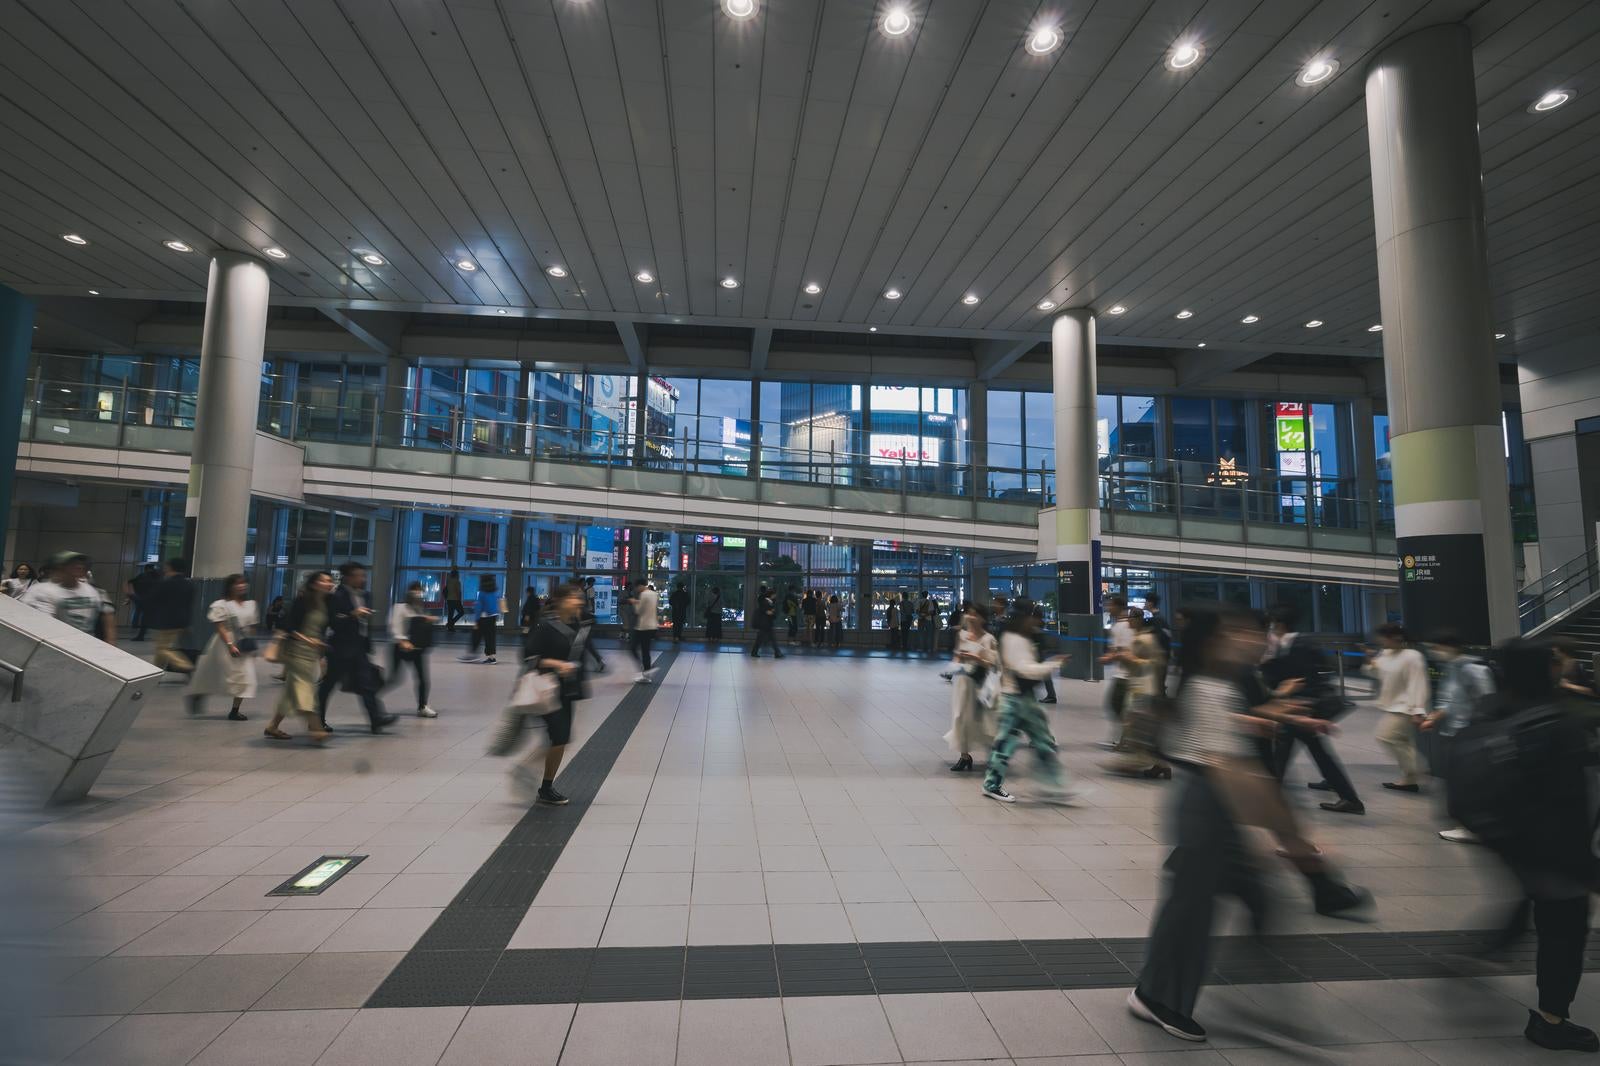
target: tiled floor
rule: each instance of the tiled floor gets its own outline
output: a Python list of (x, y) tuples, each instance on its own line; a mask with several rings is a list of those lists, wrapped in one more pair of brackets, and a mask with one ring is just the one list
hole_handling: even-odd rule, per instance
[[(30, 832), (38, 869), (57, 873), (40, 908), (52, 956), (39, 962), (45, 1018), (5, 1060), (32, 1063), (521, 1063), (815, 1064), (928, 1062), (1143, 1063), (1174, 1052), (1186, 1063), (1512, 1063), (1541, 1057), (1519, 1037), (1533, 980), (1525, 976), (1222, 986), (1206, 991), (1199, 1013), (1214, 1034), (1209, 1048), (1192, 1049), (1126, 1017), (1120, 988), (814, 996), (365, 1009), (364, 1004), (526, 811), (508, 790), (504, 763), (483, 754), (511, 668), (459, 665), (445, 652), (435, 657), (437, 721), (405, 718), (392, 736), (366, 736), (352, 697), (339, 696), (332, 718), (347, 727), (328, 749), (261, 740), (271, 684), (246, 725), (183, 715), (176, 685), (152, 699), (88, 803)], [(851, 658), (752, 662), (740, 654), (681, 654), (510, 940), (510, 949), (861, 943), (1143, 937), (1160, 887), (1162, 784), (1105, 777), (1093, 744), (1105, 731), (1097, 687), (1066, 682), (1054, 718), (1071, 776), (1089, 789), (1076, 806), (997, 805), (978, 796), (977, 777), (944, 770), (948, 691), (930, 663)], [(1371, 739), (1372, 712), (1351, 715), (1337, 743), (1370, 807), (1365, 819), (1310, 814), (1316, 837), (1377, 899), (1376, 930), (1467, 929), (1486, 923), (1496, 902), (1497, 874), (1482, 852), (1438, 841), (1431, 800), (1382, 792), (1386, 766)], [(321, 897), (287, 900), (264, 893), (322, 854), (349, 850), (369, 858)], [(1281, 933), (1349, 933), (1353, 926), (1312, 916), (1299, 887), (1281, 875)], [(579, 737), (587, 736), (631, 687), (615, 670), (580, 713)], [(1584, 989), (1578, 1015), (1600, 1019), (1600, 996)], [(1029, 792), (1025, 759), (1016, 790)]]

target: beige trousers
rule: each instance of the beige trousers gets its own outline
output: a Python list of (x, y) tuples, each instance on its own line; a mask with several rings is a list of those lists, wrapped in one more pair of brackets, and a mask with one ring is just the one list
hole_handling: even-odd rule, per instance
[(184, 630), (180, 629), (156, 630), (154, 634), (155, 651), (152, 658), (154, 665), (188, 674), (194, 670), (194, 665), (176, 646), (176, 642), (183, 636)]
[(1378, 728), (1375, 739), (1389, 750), (1401, 772), (1401, 784), (1420, 784), (1419, 763), (1415, 740), (1417, 733), (1416, 716), (1395, 712), (1384, 712), (1382, 721)]

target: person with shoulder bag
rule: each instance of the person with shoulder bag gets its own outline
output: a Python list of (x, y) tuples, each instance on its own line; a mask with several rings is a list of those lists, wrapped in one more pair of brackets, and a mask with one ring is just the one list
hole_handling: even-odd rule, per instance
[(254, 660), (258, 645), (253, 631), (257, 621), (257, 604), (250, 598), (248, 580), (241, 574), (231, 574), (223, 582), (224, 597), (212, 603), (207, 612), (207, 619), (215, 629), (191, 675), (187, 698), (190, 715), (203, 713), (205, 696), (213, 694), (225, 694), (232, 697), (232, 705), (227, 718), (233, 721), (244, 721), (248, 718), (241, 713), (242, 702), (256, 694), (256, 669)]
[(993, 713), (999, 697), (998, 648), (996, 638), (986, 630), (986, 613), (981, 607), (968, 603), (962, 617), (962, 627), (956, 635), (951, 670), (947, 675), (952, 683), (951, 708), (953, 725), (944, 738), (958, 758), (950, 768), (951, 772), (965, 772), (974, 768), (973, 750), (990, 746), (993, 740)]
[(368, 604), (367, 586), (368, 572), (364, 565), (351, 561), (340, 566), (340, 584), (327, 599), (327, 624), (328, 630), (326, 670), (317, 689), (317, 710), (323, 729), (327, 730), (327, 702), (334, 689), (339, 687), (358, 696), (368, 717), (371, 733), (378, 734), (398, 719), (385, 711), (377, 695), (383, 684), (383, 673), (370, 659), (371, 642), (369, 628), (372, 611)]
[(405, 598), (392, 605), (388, 620), (391, 651), (390, 684), (399, 684), (403, 665), (410, 664), (414, 674), (418, 718), (436, 718), (438, 713), (429, 705), (430, 679), (427, 657), (433, 643), (434, 630), (438, 620), (424, 612), (423, 585), (413, 581), (408, 587)]
[(584, 651), (592, 631), (584, 618), (584, 597), (580, 588), (565, 584), (552, 592), (548, 602), (549, 608), (539, 626), (525, 639), (523, 668), (506, 709), (504, 723), (489, 754), (508, 755), (519, 745), (522, 734), (530, 724), (542, 730), (543, 737), (511, 771), (515, 784), (533, 793), (537, 803), (550, 806), (566, 805), (570, 800), (555, 789), (554, 782), (571, 735), (576, 703), (588, 694)]

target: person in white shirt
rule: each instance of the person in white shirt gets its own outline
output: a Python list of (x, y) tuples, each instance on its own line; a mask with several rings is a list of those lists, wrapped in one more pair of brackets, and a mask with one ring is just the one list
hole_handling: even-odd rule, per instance
[(223, 693), (233, 698), (228, 720), (247, 721), (241, 710), (243, 700), (254, 697), (257, 688), (254, 631), (258, 618), (256, 602), (249, 597), (249, 584), (242, 574), (231, 574), (223, 582), (224, 596), (211, 604), (207, 612), (207, 619), (214, 631), (192, 672), (187, 697), (190, 714), (203, 714), (205, 696)]
[(1124, 666), (1135, 635), (1127, 618), (1129, 608), (1121, 596), (1113, 595), (1106, 599), (1106, 610), (1111, 621), (1107, 651), (1099, 660), (1105, 667), (1106, 692), (1105, 709), (1110, 722), (1110, 736), (1104, 747), (1115, 750), (1120, 746), (1126, 705), (1130, 689), (1129, 670)]
[(428, 615), (424, 609), (423, 587), (421, 582), (412, 582), (408, 587), (405, 598), (393, 604), (389, 614), (388, 625), (391, 642), (391, 668), (389, 682), (394, 684), (399, 682), (403, 664), (409, 663), (413, 667), (417, 705), (417, 716), (434, 719), (438, 714), (428, 703), (430, 683), (427, 655), (432, 643), (433, 630), (438, 621), (436, 617)]
[(651, 651), (654, 638), (659, 627), (658, 608), (658, 593), (646, 582), (641, 580), (636, 583), (634, 599), (634, 649), (640, 664), (640, 672), (634, 679), (636, 683), (648, 684), (652, 680), (653, 662)]
[(79, 552), (60, 551), (49, 558), (47, 579), (34, 582), (21, 597), (21, 602), (91, 635), (101, 626), (101, 639), (114, 645), (116, 637), (114, 608), (88, 579), (89, 557)]
[(1385, 789), (1413, 793), (1420, 792), (1420, 772), (1415, 740), (1419, 725), (1429, 710), (1429, 686), (1427, 665), (1422, 653), (1409, 646), (1403, 627), (1391, 623), (1378, 630), (1379, 650), (1370, 654), (1363, 671), (1377, 678), (1379, 687), (1376, 703), (1385, 714), (1375, 739), (1390, 751), (1400, 770), (1400, 780), (1382, 783)]
[(1046, 798), (1061, 801), (1071, 797), (1062, 788), (1061, 773), (1055, 740), (1046, 715), (1034, 696), (1034, 684), (1058, 668), (1065, 656), (1055, 656), (1041, 662), (1036, 658), (1034, 640), (1041, 623), (1040, 615), (1030, 607), (1019, 611), (1007, 621), (999, 642), (999, 667), (1001, 671), (1000, 715), (982, 791), (986, 797), (1008, 803), (1015, 802), (1016, 797), (1002, 787), (1011, 756), (1024, 739), (1033, 750), (1048, 789)]

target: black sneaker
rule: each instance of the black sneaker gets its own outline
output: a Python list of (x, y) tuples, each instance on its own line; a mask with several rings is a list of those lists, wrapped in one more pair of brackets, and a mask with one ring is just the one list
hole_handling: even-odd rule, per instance
[(1154, 1003), (1147, 1001), (1140, 996), (1137, 990), (1131, 990), (1127, 1002), (1130, 1013), (1141, 1020), (1157, 1025), (1174, 1037), (1193, 1042), (1204, 1042), (1207, 1038), (1204, 1028), (1191, 1018)]
[(1365, 815), (1365, 807), (1360, 801), (1340, 800), (1335, 802), (1326, 802), (1319, 804), (1320, 808), (1326, 811), (1359, 815)]
[(1547, 1049), (1580, 1051), (1592, 1053), (1600, 1051), (1600, 1039), (1593, 1030), (1577, 1025), (1569, 1020), (1552, 1023), (1546, 1020), (1538, 1011), (1529, 1009), (1529, 1022), (1523, 1033), (1529, 1041)]
[(567, 797), (555, 790), (553, 786), (544, 785), (537, 791), (537, 803), (554, 806), (566, 805), (570, 802)]
[(227, 716), (228, 720), (235, 721), (247, 721), (249, 717), (236, 710), (231, 710)]
[(1356, 913), (1365, 909), (1372, 898), (1363, 890), (1328, 877), (1324, 876), (1312, 879), (1314, 909), (1322, 916), (1365, 921), (1364, 915)]

